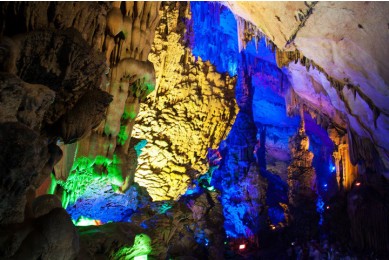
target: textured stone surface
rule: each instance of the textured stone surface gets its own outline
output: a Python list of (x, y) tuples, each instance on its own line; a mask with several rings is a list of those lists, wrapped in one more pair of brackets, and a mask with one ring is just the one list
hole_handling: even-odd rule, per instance
[(55, 123), (53, 127), (59, 130), (58, 134), (66, 144), (74, 142), (81, 139), (90, 133), (92, 129), (96, 128), (105, 117), (105, 113), (106, 109), (112, 100), (112, 96), (105, 92), (98, 89), (87, 91), (81, 98), (80, 98), (73, 108), (64, 115)]
[(24, 219), (24, 211), (26, 200), (25, 196), (27, 189), (35, 184), (39, 180), (48, 176), (56, 160), (50, 155), (46, 140), (38, 135), (38, 133), (19, 123), (15, 122), (2, 123), (0, 129), (0, 153), (1, 171), (0, 171), (2, 183), (0, 191), (2, 202), (0, 205), (0, 223), (4, 224), (22, 222)]
[(15, 122), (19, 121), (30, 128), (38, 131), (40, 130), (44, 115), (54, 100), (55, 96), (55, 92), (43, 85), (33, 84), (29, 84), (23, 81), (16, 76), (12, 74), (1, 72), (0, 75), (1, 111), (0, 122)]
[[(97, 9), (94, 8), (97, 24), (93, 25), (100, 34), (100, 27), (104, 27), (101, 39), (93, 37), (93, 46), (105, 54), (105, 62), (110, 68), (110, 72), (106, 71), (107, 75), (101, 79), (101, 89), (106, 91), (114, 98), (108, 107), (106, 117), (92, 133), (74, 146), (63, 146), (64, 158), (56, 168), (57, 178), (66, 179), (75, 158), (82, 157), (93, 158), (100, 155), (110, 158), (115, 154), (121, 158), (121, 170), (125, 179), (122, 190), (126, 190), (133, 183), (134, 165), (134, 158), (128, 158), (127, 156), (133, 148), (131, 143), (132, 129), (141, 103), (145, 98), (155, 87), (155, 76), (153, 64), (148, 60), (148, 56), (154, 36), (154, 30), (159, 21), (159, 2), (130, 2), (126, 3), (114, 2), (112, 3), (94, 5)], [(95, 127), (101, 118), (89, 119), (91, 112), (82, 115), (79, 110), (84, 110), (85, 103), (73, 112), (79, 115), (71, 118), (73, 124), (83, 118), (93, 121)], [(71, 25), (76, 29), (82, 31), (82, 22)], [(103, 98), (103, 102), (99, 102), (101, 108), (107, 102), (107, 98)], [(82, 4), (77, 6), (83, 10), (88, 9)], [(92, 111), (97, 116), (101, 116), (100, 111)], [(78, 16), (73, 17), (74, 13), (69, 19), (79, 20)], [(84, 37), (89, 43), (91, 39), (83, 33)], [(103, 16), (104, 22), (100, 18), (107, 12), (106, 16)], [(68, 122), (60, 122), (65, 126)], [(75, 131), (69, 126), (71, 132)], [(80, 147), (77, 151), (74, 147)], [(98, 7), (103, 10), (98, 11)]]
[[(347, 197), (347, 211), (350, 221), (350, 229), (351, 237), (355, 244), (356, 250), (360, 252), (373, 250), (384, 257), (389, 251), (389, 228), (387, 218), (388, 220), (389, 211), (384, 202), (381, 196), (388, 196), (388, 188), (387, 183), (382, 184), (381, 180), (375, 180), (376, 184), (374, 186), (369, 183), (363, 182), (363, 186), (354, 186), (353, 188)], [(376, 224), (380, 222), (380, 226)]]
[(33, 229), (22, 243), (19, 249), (13, 257), (15, 259), (36, 259), (34, 258), (49, 259), (57, 258), (66, 259), (73, 259), (77, 256), (79, 249), (79, 238), (75, 228), (67, 212), (61, 208), (55, 208), (47, 214), (36, 219), (34, 223)]
[(35, 217), (36, 218), (44, 215), (48, 213), (52, 210), (56, 208), (62, 208), (61, 202), (57, 196), (49, 194), (45, 194), (36, 198), (32, 203), (32, 210)]
[[(316, 236), (318, 230), (317, 227), (319, 219), (318, 211), (316, 213), (316, 201), (317, 197), (316, 190), (316, 175), (315, 170), (312, 166), (312, 161), (314, 154), (309, 150), (309, 139), (305, 132), (305, 123), (302, 119), (301, 125), (297, 134), (290, 139), (290, 146), (292, 157), (292, 161), (288, 168), (288, 190), (289, 206), (291, 221), (291, 225), (293, 234), (300, 239), (309, 239)], [(300, 108), (301, 118), (303, 118), (303, 108)]]
[(77, 259), (82, 259), (99, 258), (106, 259), (112, 257), (112, 253), (116, 251), (123, 246), (132, 246), (134, 242), (135, 235), (142, 233), (145, 233), (145, 230), (136, 225), (129, 223), (122, 223), (110, 223), (105, 225), (99, 226), (93, 226), (79, 227), (78, 231), (80, 235), (80, 253)]
[(18, 51), (19, 55), (15, 58), (17, 75), (25, 81), (31, 83), (36, 83), (45, 85), (56, 92), (55, 100), (52, 106), (45, 116), (47, 123), (51, 124), (57, 121), (59, 117), (67, 113), (88, 90), (95, 89), (100, 86), (101, 78), (107, 70), (103, 55), (97, 53), (87, 46), (87, 43), (83, 40), (78, 32), (74, 30), (62, 31), (55, 32), (48, 30), (28, 33), (14, 38), (15, 45), (20, 47)]
[(200, 60), (196, 61), (184, 43), (182, 36), (184, 32), (182, 26), (183, 13), (180, 14), (179, 9), (175, 8), (169, 12), (163, 12), (162, 21), (157, 30), (150, 58), (155, 65), (156, 75), (156, 90), (141, 108), (133, 133), (134, 137), (148, 141), (139, 159), (139, 167), (134, 178), (141, 186), (145, 186), (154, 200), (175, 199), (186, 191), (193, 170), (199, 173), (205, 173), (207, 169), (205, 161), (207, 148), (216, 148), (227, 135), (235, 119), (237, 108), (234, 98), (234, 91), (235, 79), (228, 76), (217, 73), (212, 65)]
[(244, 19), (254, 24), (276, 44), (279, 48), (283, 49), (287, 44), (287, 43), (299, 26), (308, 12), (310, 6), (303, 2), (240, 2), (226, 2), (226, 4), (232, 11), (240, 16)]
[[(105, 109), (111, 100), (109, 94), (98, 89), (104, 81), (107, 67), (104, 55), (97, 52), (99, 47), (93, 48), (86, 42), (92, 39), (69, 26), (61, 26), (60, 19), (68, 19), (81, 28), (90, 28), (96, 25), (81, 25), (77, 22), (86, 18), (76, 18), (71, 15), (61, 15), (54, 21), (57, 3), (1, 3), (0, 8), (1, 17), (0, 62), (0, 96), (1, 104), (0, 123), (0, 162), (1, 166), (0, 209), (0, 222), (2, 226), (0, 252), (1, 257), (16, 259), (74, 259), (78, 253), (78, 235), (68, 213), (61, 206), (60, 200), (52, 196), (46, 196), (34, 201), (36, 191), (49, 176), (54, 166), (62, 156), (62, 150), (55, 144), (60, 137), (66, 142), (75, 141), (100, 123), (105, 113)], [(78, 4), (69, 4), (67, 10), (78, 15)], [(81, 4), (86, 10), (88, 5)], [(97, 13), (90, 12), (91, 17)]]
[(31, 219), (23, 224), (3, 226), (0, 232), (0, 257), (7, 259), (35, 259), (39, 258), (44, 259), (75, 259), (78, 253), (79, 249), (78, 235), (74, 226), (67, 212), (61, 208), (54, 207), (45, 214), (37, 218)]
[(222, 232), (223, 226), (223, 218), (221, 205), (218, 199), (219, 194), (215, 192), (210, 193), (203, 189), (198, 193), (183, 197), (179, 201), (151, 202), (148, 207), (141, 208), (131, 216), (131, 223), (109, 223), (104, 225), (98, 226), (79, 227), (80, 239), (80, 259), (93, 257), (110, 258), (118, 252), (122, 247), (131, 247), (134, 243), (134, 236), (141, 234), (147, 234), (151, 239), (152, 252), (148, 255), (153, 258), (162, 259), (169, 257), (179, 258), (180, 257), (193, 257), (196, 259), (205, 259), (207, 255), (214, 259), (223, 259), (223, 248), (224, 236)]
[[(389, 160), (387, 147), (388, 121), (388, 104), (386, 100), (388, 96), (388, 61), (389, 53), (386, 46), (389, 41), (388, 34), (383, 32), (388, 31), (386, 16), (389, 7), (387, 3), (370, 2), (362, 3), (331, 2), (303, 3), (252, 3), (235, 2), (226, 4), (231, 7), (232, 11), (256, 25), (281, 50), (292, 50), (297, 49), (305, 56), (319, 65), (327, 80), (315, 70), (304, 72), (296, 65), (292, 64), (288, 66), (293, 87), (304, 102), (314, 102), (314, 110), (326, 106), (323, 112), (333, 116), (334, 121), (349, 128), (363, 138), (367, 138), (371, 140), (383, 161), (385, 167), (378, 167), (375, 171), (382, 173), (387, 177)], [(363, 159), (368, 165), (369, 151), (361, 153), (355, 161)], [(340, 81), (340, 87), (333, 83), (334, 79)], [(362, 147), (356, 148), (362, 151), (367, 149)], [(262, 12), (266, 6), (268, 12)], [(313, 94), (312, 89), (320, 93)]]

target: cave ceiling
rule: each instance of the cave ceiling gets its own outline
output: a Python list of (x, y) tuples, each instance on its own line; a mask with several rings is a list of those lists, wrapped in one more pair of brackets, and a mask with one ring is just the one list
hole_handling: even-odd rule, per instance
[[(386, 169), (389, 165), (389, 145), (387, 137), (389, 115), (388, 111), (389, 81), (389, 51), (388, 47), (389, 39), (387, 15), (389, 11), (388, 3), (378, 2), (351, 3), (347, 2), (225, 2), (232, 12), (253, 24), (273, 42), (279, 50), (286, 52), (298, 52), (313, 64), (319, 67), (319, 71), (314, 69), (306, 71), (301, 64), (292, 62), (287, 65), (288, 71), (288, 77), (296, 93), (316, 110), (321, 111), (339, 124), (346, 125), (360, 137), (370, 139), (377, 149)], [(380, 169), (388, 177), (388, 171)]]

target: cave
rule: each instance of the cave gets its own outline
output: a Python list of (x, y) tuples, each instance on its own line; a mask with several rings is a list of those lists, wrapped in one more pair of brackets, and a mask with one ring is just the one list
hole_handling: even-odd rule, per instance
[(383, 2), (150, 2), (0, 2), (0, 259), (136, 259), (388, 259), (389, 249), (389, 2)]

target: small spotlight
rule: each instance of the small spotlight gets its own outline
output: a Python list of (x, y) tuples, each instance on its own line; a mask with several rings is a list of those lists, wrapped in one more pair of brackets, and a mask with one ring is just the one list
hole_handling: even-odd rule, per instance
[(244, 250), (246, 247), (246, 245), (244, 244), (240, 244), (239, 246), (239, 250)]
[(358, 182), (354, 185), (359, 186), (362, 184), (359, 182)]
[(330, 209), (330, 206), (326, 206), (326, 209)]

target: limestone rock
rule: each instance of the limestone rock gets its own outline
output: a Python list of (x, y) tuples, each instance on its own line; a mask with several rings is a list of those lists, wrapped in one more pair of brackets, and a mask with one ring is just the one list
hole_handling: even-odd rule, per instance
[[(323, 112), (331, 115), (336, 123), (345, 126), (363, 138), (368, 138), (374, 145), (382, 162), (369, 162), (368, 151), (353, 161), (363, 160), (370, 165), (383, 165), (374, 169), (388, 178), (389, 172), (388, 141), (385, 137), (388, 133), (387, 127), (389, 106), (386, 101), (388, 94), (388, 61), (389, 53), (386, 47), (389, 40), (387, 33), (381, 33), (388, 30), (386, 17), (389, 9), (389, 4), (379, 2), (354, 3), (332, 2), (282, 3), (257, 3), (229, 2), (228, 5), (234, 13), (253, 23), (282, 51), (297, 51), (301, 53), (292, 59), (297, 63), (299, 55), (308, 71), (311, 66), (307, 60), (314, 61), (316, 68), (305, 73), (295, 65), (289, 65), (290, 76), (293, 87), (303, 101), (314, 104), (314, 109), (323, 108)], [(365, 150), (362, 146), (358, 150)]]
[[(37, 30), (42, 30), (51, 27), (61, 31), (72, 27), (79, 31), (86, 42), (96, 50), (101, 51), (103, 47), (107, 13), (110, 8), (110, 4), (101, 2), (99, 3), (90, 3), (76, 2), (72, 3), (60, 2), (47, 3), (7, 2), (3, 2), (0, 7), (1, 16), (8, 19), (2, 22), (5, 26), (5, 34), (11, 36), (20, 33)], [(21, 14), (28, 14), (26, 15), (19, 15)]]
[(37, 218), (44, 215), (48, 213), (52, 210), (56, 208), (62, 208), (61, 202), (56, 195), (47, 194), (39, 197), (35, 199), (32, 203), (32, 208), (35, 218)]
[(117, 222), (119, 223), (109, 223), (105, 225), (99, 226), (93, 226), (79, 227), (78, 231), (80, 235), (80, 254), (77, 259), (84, 259), (96, 257), (108, 258), (111, 257), (114, 252), (118, 251), (121, 247), (126, 246), (131, 247), (134, 243), (134, 239), (137, 234), (144, 233), (147, 231), (131, 223)]
[(106, 92), (102, 91), (98, 89), (87, 91), (82, 97), (81, 97), (72, 109), (58, 120), (54, 125), (52, 130), (53, 134), (57, 134), (60, 138), (61, 137), (65, 144), (72, 143), (84, 137), (85, 135), (90, 133), (92, 129), (96, 128), (105, 117), (105, 113), (106, 109), (112, 100), (112, 96)]
[(154, 200), (177, 199), (187, 188), (190, 178), (187, 172), (192, 169), (202, 173), (206, 172), (208, 166), (204, 162), (208, 147), (216, 148), (227, 135), (234, 121), (238, 109), (234, 97), (234, 91), (235, 79), (228, 76), (217, 73), (212, 65), (200, 60), (196, 61), (181, 39), (180, 32), (173, 28), (185, 28), (181, 23), (181, 16), (185, 14), (185, 5), (181, 5), (168, 12), (161, 12), (162, 21), (157, 29), (153, 47), (150, 56), (150, 61), (154, 63), (156, 74), (156, 84), (155, 91), (141, 108), (133, 132), (134, 137), (148, 141), (140, 156), (139, 161), (140, 166), (135, 175), (135, 181), (146, 188)]
[(55, 100), (50, 109), (45, 115), (45, 120), (50, 124), (54, 123), (63, 115), (67, 113), (88, 90), (99, 88), (102, 77), (106, 71), (106, 67), (103, 56), (94, 52), (91, 48), (86, 47), (87, 43), (83, 40), (77, 31), (73, 30), (69, 30), (64, 32), (40, 31), (36, 31), (16, 37), (14, 40), (16, 45), (20, 48), (18, 57), (16, 57), (17, 63), (17, 75), (26, 82), (43, 84), (56, 92)]
[(22, 222), (24, 218), (25, 197), (25, 193), (28, 187), (34, 183), (38, 179), (42, 178), (40, 175), (47, 177), (56, 161), (51, 158), (47, 145), (47, 141), (32, 130), (25, 126), (17, 122), (13, 123), (2, 123), (0, 127), (0, 157), (1, 167), (0, 174), (2, 182), (0, 192), (2, 199), (0, 206), (0, 223), (4, 224), (9, 223)]
[(55, 208), (47, 214), (40, 217), (35, 220), (33, 231), (32, 230), (21, 244), (19, 249), (13, 257), (13, 259), (35, 259), (40, 257), (42, 259), (73, 259), (77, 256), (79, 249), (79, 237), (68, 213), (62, 208)]
[(317, 197), (316, 190), (316, 175), (315, 170), (312, 166), (313, 153), (309, 149), (309, 139), (305, 132), (305, 121), (304, 123), (302, 108), (300, 108), (302, 122), (298, 133), (290, 139), (290, 146), (292, 157), (292, 161), (288, 168), (288, 189), (289, 206), (291, 222), (291, 229), (294, 235), (302, 239), (309, 239), (315, 236), (317, 232), (317, 224), (319, 220), (319, 215), (316, 209), (316, 201)]
[(53, 102), (55, 97), (55, 92), (45, 86), (37, 84), (28, 84), (12, 74), (4, 73), (0, 73), (1, 103), (1, 117), (0, 122), (14, 122), (18, 121), (35, 130), (40, 131), (44, 116), (45, 113)]

